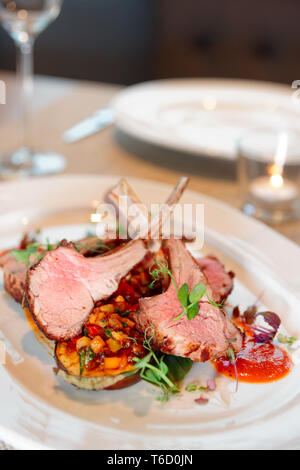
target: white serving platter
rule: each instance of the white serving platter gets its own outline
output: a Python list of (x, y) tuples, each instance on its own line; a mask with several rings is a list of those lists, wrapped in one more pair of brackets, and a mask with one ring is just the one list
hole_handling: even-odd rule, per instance
[[(299, 392), (300, 366), (296, 364), (291, 373), (281, 381), (260, 385), (241, 383), (237, 394), (232, 393), (236, 383), (223, 377), (217, 379), (218, 391), (206, 406), (194, 404), (194, 395), (186, 392), (164, 404), (156, 401), (158, 390), (143, 381), (130, 388), (117, 391), (87, 392), (78, 390), (58, 379), (53, 372), (54, 360), (36, 339), (20, 306), (11, 300), (0, 285), (0, 338), (5, 340), (7, 348), (7, 362), (0, 369), (0, 439), (19, 449), (163, 449), (300, 448), (300, 396)], [(279, 314), (288, 333), (300, 338), (300, 248), (271, 229), (223, 203), (196, 192), (186, 190), (182, 203), (203, 203), (205, 212), (205, 243), (201, 253), (215, 253), (236, 275), (235, 289), (230, 297), (230, 303), (246, 307), (259, 297), (262, 304)], [(116, 176), (60, 176), (12, 183), (0, 184), (0, 249), (14, 245), (25, 228), (43, 228), (44, 237), (50, 236), (51, 242), (63, 237), (75, 239), (85, 234), (97, 200), (101, 201), (107, 190), (119, 180)], [(170, 186), (152, 181), (128, 178), (141, 200), (148, 203), (164, 201), (171, 190)], [(196, 364), (185, 380), (185, 384), (196, 380), (203, 381), (215, 372), (209, 364)]]

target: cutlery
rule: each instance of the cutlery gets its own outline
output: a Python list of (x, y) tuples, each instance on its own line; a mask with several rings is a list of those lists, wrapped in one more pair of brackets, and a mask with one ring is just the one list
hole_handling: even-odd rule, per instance
[(108, 108), (104, 108), (97, 111), (91, 116), (83, 120), (76, 124), (71, 128), (64, 132), (62, 137), (65, 143), (70, 143), (76, 142), (89, 136), (113, 124), (114, 122), (114, 115), (112, 110)]

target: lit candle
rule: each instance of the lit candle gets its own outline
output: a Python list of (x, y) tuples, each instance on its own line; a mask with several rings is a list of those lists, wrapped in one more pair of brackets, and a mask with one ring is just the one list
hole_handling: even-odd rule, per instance
[(250, 191), (253, 196), (258, 199), (267, 203), (285, 203), (290, 202), (297, 197), (298, 191), (296, 185), (292, 182), (288, 180), (283, 178), (280, 173), (276, 173), (269, 176), (256, 178), (250, 185)]

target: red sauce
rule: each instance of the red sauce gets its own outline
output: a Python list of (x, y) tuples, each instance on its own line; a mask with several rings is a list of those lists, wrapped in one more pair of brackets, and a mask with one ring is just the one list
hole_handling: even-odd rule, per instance
[[(239, 381), (251, 383), (264, 383), (276, 381), (286, 376), (290, 371), (293, 365), (291, 359), (285, 351), (279, 347), (269, 342), (261, 344), (257, 343), (251, 338), (247, 337), (245, 340), (242, 349), (236, 356), (236, 365), (238, 373)], [(235, 380), (235, 375), (234, 366), (229, 362), (227, 357), (222, 357), (214, 362), (217, 371), (222, 374)]]

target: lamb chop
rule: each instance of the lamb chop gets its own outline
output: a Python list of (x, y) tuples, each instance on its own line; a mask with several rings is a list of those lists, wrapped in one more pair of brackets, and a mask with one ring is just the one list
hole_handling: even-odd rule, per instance
[[(133, 316), (139, 330), (144, 331), (150, 326), (154, 327), (154, 343), (160, 351), (174, 355), (188, 357), (194, 361), (205, 361), (216, 358), (224, 354), (230, 346), (237, 352), (242, 346), (242, 336), (239, 330), (231, 320), (227, 318), (222, 310), (208, 301), (208, 297), (204, 295), (199, 304), (199, 314), (191, 320), (184, 316), (175, 322), (174, 318), (180, 314), (183, 309), (180, 303), (174, 286), (171, 281), (166, 292), (156, 296), (140, 299), (139, 304), (139, 309)], [(178, 288), (186, 282), (191, 290), (198, 282), (207, 285), (207, 294), (212, 300), (217, 300), (217, 296), (213, 292), (199, 266), (181, 240), (172, 238), (163, 242), (163, 248), (168, 254), (170, 268)]]
[[(148, 251), (147, 246), (147, 240), (136, 239), (105, 255), (93, 258), (86, 258), (76, 250), (74, 245), (64, 242), (57, 248), (46, 253), (40, 262), (28, 269), (26, 280), (24, 304), (29, 310), (38, 326), (48, 338), (56, 340), (64, 340), (72, 338), (79, 334), (85, 321), (91, 312), (94, 305), (97, 301), (107, 299), (117, 290), (119, 282), (133, 267), (143, 260)], [(176, 199), (173, 194), (172, 200)]]
[(94, 307), (96, 301), (109, 298), (117, 289), (119, 282), (129, 271), (145, 257), (147, 250), (142, 240), (135, 240), (123, 246), (114, 250), (108, 254), (93, 258), (86, 258), (77, 251), (73, 243), (62, 242), (59, 247), (46, 253), (42, 260), (28, 270), (25, 289), (25, 305), (29, 310), (38, 326), (48, 338), (54, 340), (69, 339), (76, 336), (81, 332), (82, 326)]
[[(18, 303), (22, 303), (25, 287), (26, 276), (28, 268), (37, 263), (37, 257), (33, 254), (30, 259), (30, 264), (28, 265), (17, 259), (11, 252), (11, 250), (7, 250), (0, 255), (0, 266), (3, 270), (4, 287), (8, 294)], [(108, 246), (114, 242), (110, 237), (101, 240), (96, 236), (91, 236), (79, 240), (75, 242), (76, 249), (84, 256), (90, 256), (99, 253), (99, 243), (103, 246)], [(26, 249), (28, 244), (27, 245), (22, 241), (18, 249), (22, 251)], [(41, 245), (39, 250), (39, 254), (47, 252), (47, 249)]]

